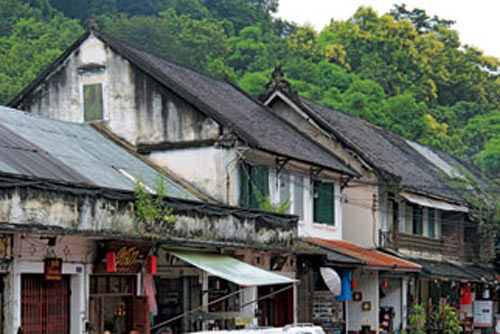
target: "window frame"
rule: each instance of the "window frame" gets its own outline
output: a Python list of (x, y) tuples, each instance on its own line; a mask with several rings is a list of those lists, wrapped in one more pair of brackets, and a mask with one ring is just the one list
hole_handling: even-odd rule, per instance
[[(83, 112), (83, 118), (84, 122), (97, 121), (105, 120), (104, 119), (104, 84), (99, 82), (97, 83), (84, 83), (82, 84)], [(93, 116), (92, 113), (86, 108), (90, 108), (89, 104), (87, 103), (86, 94), (87, 89), (91, 89), (93, 87), (100, 87), (100, 117), (87, 117), (87, 114), (91, 114), (88, 116)]]
[[(335, 182), (323, 182), (323, 180), (313, 180), (313, 188), (312, 219), (313, 223), (326, 225), (335, 227), (337, 225), (336, 218), (335, 188)], [(319, 210), (315, 209), (317, 205), (323, 204), (324, 203), (319, 203), (320, 199), (317, 188), (321, 189), (330, 188), (331, 186), (331, 191), (329, 191), (329, 195), (323, 201), (326, 203), (331, 202), (331, 210), (321, 210), (324, 216), (316, 216), (316, 214)], [(321, 191), (325, 190), (318, 190)], [(331, 220), (332, 221), (326, 221)]]

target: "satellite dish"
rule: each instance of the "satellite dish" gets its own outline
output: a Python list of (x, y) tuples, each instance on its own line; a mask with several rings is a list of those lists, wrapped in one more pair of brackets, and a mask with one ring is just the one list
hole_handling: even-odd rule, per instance
[(328, 267), (323, 267), (321, 268), (320, 269), (320, 273), (326, 285), (330, 291), (334, 296), (339, 296), (341, 295), (342, 287), (341, 279), (337, 272), (333, 269)]

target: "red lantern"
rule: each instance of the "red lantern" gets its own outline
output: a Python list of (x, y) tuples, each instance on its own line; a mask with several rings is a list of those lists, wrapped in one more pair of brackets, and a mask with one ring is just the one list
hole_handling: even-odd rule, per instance
[(146, 266), (146, 272), (149, 274), (156, 274), (157, 272), (157, 256), (155, 255), (150, 255), (149, 257), (148, 255)]
[(106, 268), (107, 272), (115, 272), (117, 271), (116, 260), (116, 253), (114, 252), (107, 252), (106, 255)]
[(357, 286), (357, 282), (353, 279), (351, 282), (351, 290), (355, 290), (356, 286)]
[(381, 285), (384, 289), (385, 288), (388, 286), (388, 283), (386, 279), (383, 279), (381, 283)]

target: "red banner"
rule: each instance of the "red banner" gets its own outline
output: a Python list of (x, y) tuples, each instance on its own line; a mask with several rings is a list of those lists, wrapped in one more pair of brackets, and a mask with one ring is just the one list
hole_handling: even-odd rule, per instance
[(62, 264), (63, 262), (61, 258), (48, 258), (46, 259), (45, 260), (45, 264), (44, 269), (45, 279), (49, 281), (58, 281), (62, 280)]

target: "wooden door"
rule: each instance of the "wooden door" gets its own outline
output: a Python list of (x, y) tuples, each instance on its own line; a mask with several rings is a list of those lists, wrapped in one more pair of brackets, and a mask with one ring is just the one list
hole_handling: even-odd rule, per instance
[(46, 281), (44, 275), (28, 274), (30, 275), (23, 274), (21, 277), (21, 325), (24, 334), (69, 334), (70, 328), (70, 278), (64, 275), (62, 281)]

